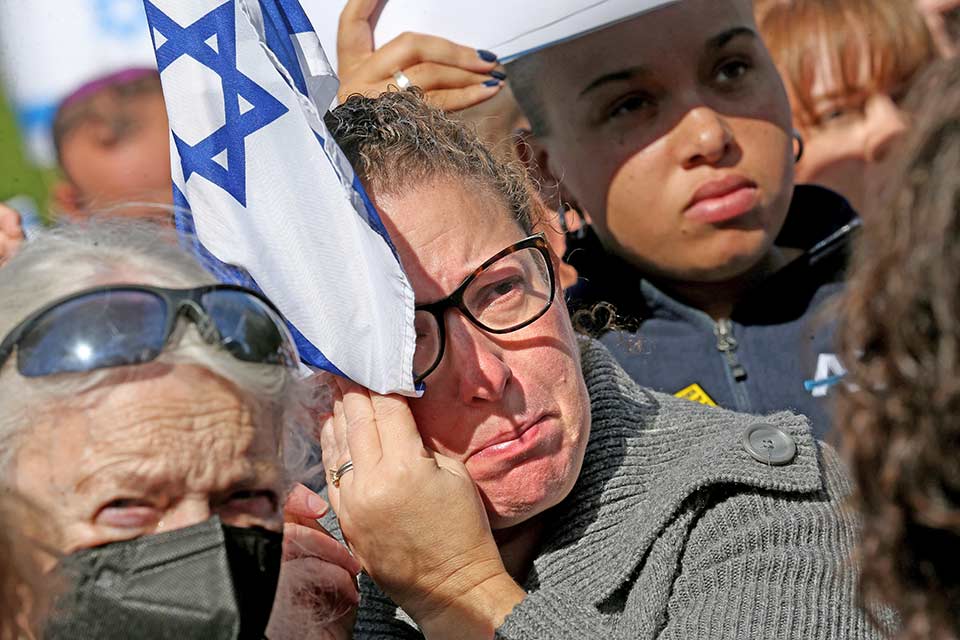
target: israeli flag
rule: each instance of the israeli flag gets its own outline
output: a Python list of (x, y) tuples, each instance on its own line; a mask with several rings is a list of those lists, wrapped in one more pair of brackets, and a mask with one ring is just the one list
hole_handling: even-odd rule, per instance
[(413, 394), (414, 295), (385, 228), (351, 168), (324, 125), (323, 116), (335, 98), (338, 82), (311, 24), (298, 0), (144, 0), (170, 118), (172, 164), (178, 228), (221, 281), (258, 288), (268, 295), (289, 320), (304, 363), (348, 377), (377, 392)]

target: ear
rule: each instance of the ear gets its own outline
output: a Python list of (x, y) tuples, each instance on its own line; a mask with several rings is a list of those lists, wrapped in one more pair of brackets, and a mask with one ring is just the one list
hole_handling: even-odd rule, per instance
[(60, 178), (54, 185), (52, 189), (52, 196), (57, 209), (61, 213), (70, 218), (77, 219), (83, 210), (82, 199), (80, 191), (73, 183), (68, 180)]
[(552, 166), (550, 155), (546, 147), (532, 132), (528, 121), (524, 117), (515, 131), (515, 149), (517, 157), (525, 166), (531, 178), (539, 188), (539, 195), (545, 205), (549, 207), (554, 211), (559, 211), (563, 207), (570, 209), (579, 209), (574, 197), (565, 187), (558, 176), (562, 173)]

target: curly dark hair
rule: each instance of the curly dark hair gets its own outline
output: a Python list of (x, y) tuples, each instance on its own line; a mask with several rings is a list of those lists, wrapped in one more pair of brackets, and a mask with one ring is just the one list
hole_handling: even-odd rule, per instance
[(404, 91), (388, 91), (373, 99), (357, 94), (349, 96), (342, 104), (326, 116), (326, 125), (365, 185), (384, 193), (394, 194), (413, 185), (439, 177), (470, 180), (476, 186), (502, 198), (524, 231), (530, 234), (541, 216), (532, 198), (524, 170), (517, 164), (498, 160), (483, 143), (477, 134), (461, 122), (425, 102), (421, 89), (413, 87)]
[(861, 596), (868, 605), (887, 604), (897, 609), (903, 618), (902, 638), (960, 638), (960, 355), (960, 64), (948, 61), (930, 70), (913, 91), (918, 116), (904, 153), (892, 169), (896, 177), (882, 194), (877, 218), (865, 226), (855, 251), (844, 311), (841, 341), (851, 384), (841, 396), (837, 420), (857, 487), (854, 499), (863, 517)]

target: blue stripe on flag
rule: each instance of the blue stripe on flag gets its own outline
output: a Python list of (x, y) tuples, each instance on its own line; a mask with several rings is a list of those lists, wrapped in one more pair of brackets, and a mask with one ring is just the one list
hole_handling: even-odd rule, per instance
[(366, 220), (372, 229), (378, 233), (383, 238), (390, 248), (399, 262), (399, 255), (388, 233), (386, 228), (381, 219), (378, 212), (370, 200), (358, 176), (354, 175), (352, 187), (359, 195), (362, 200), (367, 213)]
[(259, 4), (264, 18), (264, 28), (267, 45), (273, 52), (290, 75), (301, 94), (308, 95), (308, 90), (295, 49), (291, 40), (292, 35), (306, 32), (313, 33), (314, 29), (300, 4), (298, 0), (278, 0), (270, 1), (260, 0)]
[[(314, 28), (298, 0), (258, 0), (264, 19), (264, 29), (268, 46), (293, 79), (297, 90), (305, 96), (309, 97), (309, 93), (299, 60), (291, 38), (296, 33), (314, 33)], [(364, 205), (367, 224), (383, 238), (399, 261), (399, 255), (376, 209), (370, 200), (358, 177), (354, 174), (350, 187), (358, 194)], [(325, 140), (319, 133), (314, 132), (321, 146), (325, 148)], [(347, 186), (348, 181), (341, 175), (341, 181)]]

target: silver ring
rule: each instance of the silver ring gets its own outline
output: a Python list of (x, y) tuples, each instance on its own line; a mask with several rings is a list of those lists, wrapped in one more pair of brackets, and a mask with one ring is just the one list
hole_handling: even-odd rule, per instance
[(393, 77), (399, 89), (404, 90), (408, 89), (413, 84), (409, 78), (401, 69), (393, 73)]
[(340, 467), (330, 472), (330, 476), (331, 482), (335, 488), (339, 488), (342, 477), (348, 472), (352, 470), (354, 466), (352, 460), (348, 460)]

